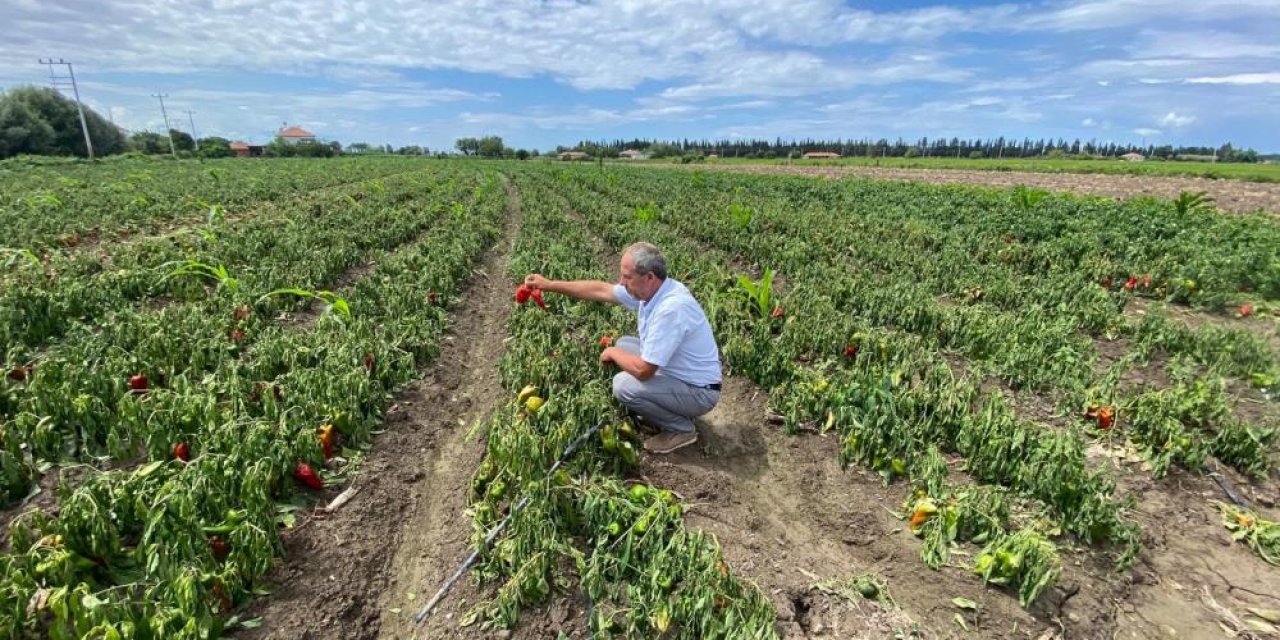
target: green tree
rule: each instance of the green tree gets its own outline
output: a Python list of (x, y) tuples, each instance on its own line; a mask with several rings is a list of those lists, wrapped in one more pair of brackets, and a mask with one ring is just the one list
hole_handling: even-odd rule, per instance
[(487, 136), (479, 139), (476, 153), (482, 157), (493, 158), (500, 158), (503, 154), (504, 146), (502, 138), (497, 136)]
[(56, 153), (55, 134), (53, 127), (36, 113), (29, 104), (18, 100), (2, 100), (0, 104), (0, 158), (23, 154), (37, 154), (42, 155)]
[(139, 131), (130, 136), (128, 143), (130, 150), (137, 151), (145, 154), (152, 155), (170, 153), (170, 150), (167, 137), (155, 132), (145, 131)]
[(218, 137), (206, 137), (198, 141), (197, 148), (197, 153), (200, 157), (209, 158), (231, 157), (233, 154), (229, 147), (230, 143), (229, 139)]
[(170, 129), (169, 134), (172, 138), (175, 147), (177, 151), (194, 151), (196, 147), (195, 142), (191, 135), (177, 129)]
[[(23, 85), (0, 94), (0, 157), (8, 157), (19, 154), (68, 155), (88, 157), (76, 104), (53, 89)], [(103, 156), (123, 152), (126, 148), (125, 136), (121, 131), (90, 108), (84, 107), (84, 114), (96, 156)]]
[(480, 139), (472, 137), (463, 137), (465, 138), (460, 138), (455, 141), (455, 147), (465, 155), (476, 155), (479, 151), (480, 143)]

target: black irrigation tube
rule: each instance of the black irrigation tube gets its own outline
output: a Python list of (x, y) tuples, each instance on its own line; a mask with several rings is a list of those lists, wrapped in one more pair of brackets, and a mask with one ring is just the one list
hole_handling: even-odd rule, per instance
[[(470, 554), (430, 600), (412, 618), (415, 625), (421, 625), (435, 607), (447, 594), (460, 578), (477, 560), (483, 550), (487, 548), (505, 528), (516, 514), (526, 506), (530, 498), (527, 494), (512, 508), (508, 514), (486, 537), (481, 546)], [(560, 458), (547, 472), (545, 477), (549, 478), (585, 443), (609, 421), (605, 420), (597, 424), (568, 445)]]

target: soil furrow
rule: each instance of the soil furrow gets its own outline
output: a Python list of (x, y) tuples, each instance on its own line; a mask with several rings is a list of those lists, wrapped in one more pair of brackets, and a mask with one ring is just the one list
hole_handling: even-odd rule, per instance
[(477, 274), (463, 294), (464, 304), (452, 313), (453, 322), (439, 354), (422, 379), (397, 393), (383, 434), (379, 434), (352, 485), (357, 492), (350, 502), (332, 515), (317, 507), (298, 528), (286, 534), (286, 558), (271, 578), (279, 587), (273, 595), (254, 602), (241, 615), (245, 618), (262, 617), (262, 627), (239, 634), (243, 638), (321, 638), (364, 639), (412, 636), (410, 617), (469, 550), (470, 520), (464, 516), (470, 479), (485, 450), (482, 441), (466, 439), (467, 428), (499, 402), (498, 365), (503, 347), (501, 338), (510, 308), (505, 270), (520, 219), (518, 196), (509, 186), (510, 202), (501, 240), (485, 257)]

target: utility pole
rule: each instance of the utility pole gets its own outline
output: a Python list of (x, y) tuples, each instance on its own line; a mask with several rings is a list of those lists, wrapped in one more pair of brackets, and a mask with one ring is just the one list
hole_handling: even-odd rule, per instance
[[(38, 61), (49, 66), (51, 84), (55, 89), (64, 88), (68, 81), (75, 97), (88, 157), (90, 160), (94, 159), (94, 152), (84, 113), (75, 78), (72, 63), (61, 59), (56, 60), (43, 58)], [(56, 76), (53, 70), (54, 64), (67, 66), (68, 77), (64, 78)]]
[(196, 130), (194, 124), (193, 115), (193, 111), (187, 109), (186, 112), (189, 117), (189, 121), (191, 128), (191, 133), (193, 141), (193, 146), (198, 146), (196, 143), (197, 139)]
[(162, 115), (164, 119), (165, 127), (171, 149), (171, 153), (176, 159), (176, 148), (172, 136), (172, 131), (167, 116), (167, 112), (164, 105), (163, 98), (169, 96), (166, 94), (151, 94), (151, 96), (158, 99), (162, 110)]

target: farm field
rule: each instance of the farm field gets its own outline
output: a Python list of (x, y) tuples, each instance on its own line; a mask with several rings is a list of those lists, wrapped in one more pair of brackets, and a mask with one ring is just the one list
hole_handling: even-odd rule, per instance
[[(1280, 600), (1280, 393), (1280, 226), (1272, 214), (1225, 214), (1192, 201), (1099, 199), (1019, 189), (675, 169), (392, 159), (48, 167), (0, 175), (0, 319), (5, 375), (0, 384), (0, 502), (4, 502), (0, 629), (6, 637), (101, 638), (502, 637), (861, 638), (1201, 638), (1234, 631), (1264, 635)], [(547, 294), (545, 309), (511, 299), (524, 274), (615, 280), (620, 249), (641, 238), (657, 244), (709, 314), (728, 370), (722, 403), (701, 421), (699, 444), (663, 457), (642, 454), (641, 436), (610, 396), (612, 372), (597, 363), (601, 344), (636, 329), (629, 312)], [(505, 522), (492, 545), (420, 628), (409, 620), (469, 553)], [(580, 444), (557, 472), (546, 470)]]
[[(1273, 215), (1280, 210), (1280, 183), (1213, 179), (1183, 175), (1145, 175), (1121, 172), (1083, 172), (1048, 169), (1033, 171), (1034, 161), (1027, 161), (1027, 169), (988, 170), (978, 167), (957, 166), (943, 168), (927, 165), (895, 165), (871, 166), (856, 162), (797, 161), (793, 164), (729, 161), (676, 166), (695, 171), (714, 170), (740, 172), (761, 175), (800, 175), (835, 179), (853, 177), (947, 184), (972, 184), (1007, 189), (1022, 185), (1054, 191), (1104, 197), (1118, 200), (1145, 197), (1170, 200), (1177, 198), (1182, 192), (1205, 192), (1220, 210), (1231, 212), (1269, 212)], [(659, 164), (641, 162), (641, 166), (664, 166)]]
[[(850, 156), (834, 160), (800, 160), (794, 164), (815, 164), (843, 167), (870, 167), (1028, 173), (1071, 173), (1196, 178), (1215, 180), (1236, 180), (1254, 182), (1280, 182), (1280, 165), (1256, 163), (1223, 163), (1188, 161), (1162, 161), (1126, 162), (1118, 160), (1101, 160), (1020, 158), (951, 158), (947, 157), (915, 158), (886, 157), (872, 158)], [(717, 163), (774, 165), (785, 164), (785, 160), (767, 160), (720, 158)]]

